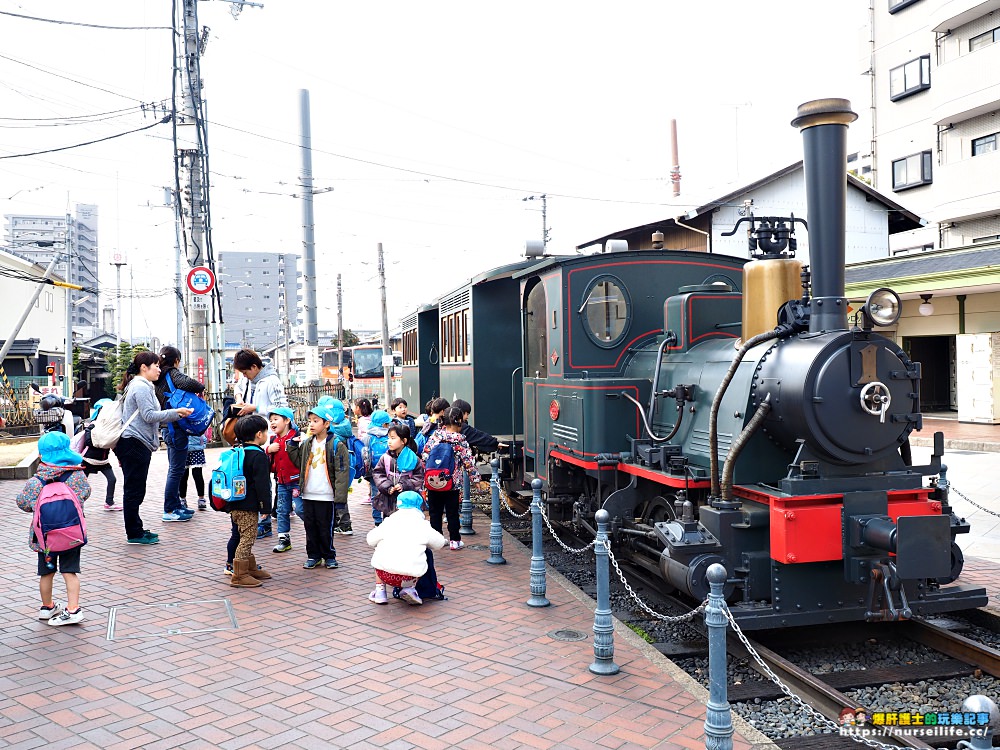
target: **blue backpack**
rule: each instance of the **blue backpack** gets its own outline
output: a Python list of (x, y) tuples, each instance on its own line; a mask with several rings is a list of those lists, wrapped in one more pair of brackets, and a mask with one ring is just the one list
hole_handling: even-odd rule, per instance
[(364, 450), (366, 456), (365, 465), (366, 476), (371, 476), (371, 471), (388, 449), (388, 429), (384, 435), (376, 435), (369, 431), (368, 436), (368, 445)]
[(169, 389), (167, 393), (167, 404), (170, 409), (189, 408), (193, 410), (192, 414), (177, 420), (174, 424), (189, 435), (203, 435), (210, 425), (214, 415), (207, 403), (195, 394), (174, 387), (171, 376), (167, 373), (166, 382)]
[(434, 446), (429, 453), (425, 463), (424, 483), (426, 488), (433, 491), (446, 491), (454, 489), (455, 461), (455, 454), (453, 444), (442, 441)]
[(348, 447), (350, 455), (351, 476), (352, 480), (357, 480), (362, 478), (368, 474), (370, 467), (365, 464), (364, 455), (364, 444), (360, 439), (353, 435), (348, 439)]
[(210, 491), (210, 502), (213, 509), (219, 511), (226, 511), (229, 503), (245, 499), (247, 492), (247, 484), (245, 475), (243, 470), (246, 450), (262, 450), (258, 445), (232, 447), (221, 454), (219, 465), (212, 471)]

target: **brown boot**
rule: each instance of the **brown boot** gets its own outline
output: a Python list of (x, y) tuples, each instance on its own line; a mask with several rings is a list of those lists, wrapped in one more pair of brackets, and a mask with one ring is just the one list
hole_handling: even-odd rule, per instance
[(230, 585), (234, 587), (253, 587), (262, 586), (261, 582), (249, 574), (249, 568), (250, 560), (246, 559), (233, 559), (233, 575), (230, 581)]
[(249, 575), (258, 580), (266, 580), (272, 578), (271, 574), (264, 570), (258, 568), (255, 558), (252, 554), (249, 558), (249, 566), (248, 571)]

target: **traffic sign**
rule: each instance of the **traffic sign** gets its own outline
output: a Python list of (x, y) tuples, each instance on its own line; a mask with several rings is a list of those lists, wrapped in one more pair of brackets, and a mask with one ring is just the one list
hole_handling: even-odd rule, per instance
[(190, 298), (190, 310), (200, 310), (207, 311), (209, 308), (209, 302), (208, 298), (202, 295), (195, 295)]
[(214, 273), (208, 267), (200, 266), (192, 268), (187, 277), (186, 283), (189, 289), (192, 293), (201, 295), (210, 293), (214, 288), (216, 281)]

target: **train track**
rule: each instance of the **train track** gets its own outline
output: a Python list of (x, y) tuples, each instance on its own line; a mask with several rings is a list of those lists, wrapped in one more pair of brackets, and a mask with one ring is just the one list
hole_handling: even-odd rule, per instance
[[(836, 722), (843, 708), (856, 708), (858, 700), (845, 694), (848, 690), (894, 683), (957, 678), (985, 673), (1000, 679), (1000, 651), (921, 618), (915, 618), (909, 622), (878, 626), (860, 623), (830, 627), (808, 628), (779, 634), (782, 648), (810, 643), (827, 644), (840, 638), (845, 642), (889, 633), (924, 645), (948, 657), (939, 661), (868, 669), (814, 674), (789, 660), (767, 645), (770, 641), (766, 632), (748, 641), (750, 645), (791, 691), (830, 720)], [(644, 569), (624, 561), (618, 561), (629, 581), (655, 609), (679, 614), (690, 609), (691, 603), (662, 593), (662, 581), (653, 577)], [(852, 738), (833, 734), (795, 736), (774, 740), (783, 750), (832, 750), (859, 746)], [(731, 703), (782, 698), (786, 695), (770, 679), (729, 686), (728, 698)], [(670, 658), (683, 658), (708, 654), (704, 639), (681, 643), (653, 643), (654, 647)], [(877, 737), (881, 743), (902, 747), (926, 749), (955, 743), (937, 739), (933, 746), (917, 737), (895, 734)], [(734, 632), (730, 631), (727, 646), (731, 656), (744, 659), (759, 672), (764, 673)], [(582, 548), (589, 540), (578, 536), (567, 526), (560, 528), (563, 543)], [(974, 611), (979, 620), (993, 618), (989, 628), (1000, 634), (1000, 619), (982, 611)], [(530, 546), (530, 529), (519, 529), (515, 536)], [(704, 636), (704, 621), (695, 617), (689, 625)], [(631, 611), (614, 611), (615, 616), (627, 622), (635, 616)], [(516, 498), (508, 498), (508, 502), (517, 511)], [(583, 589), (593, 595), (592, 586)]]

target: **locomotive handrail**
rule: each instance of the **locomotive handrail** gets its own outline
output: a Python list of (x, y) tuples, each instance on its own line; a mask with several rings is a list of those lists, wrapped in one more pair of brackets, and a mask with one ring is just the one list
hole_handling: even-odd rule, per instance
[(675, 436), (683, 420), (684, 411), (679, 403), (677, 408), (679, 415), (673, 428), (669, 435), (662, 437), (656, 435), (653, 431), (644, 411), (641, 403), (627, 393), (623, 392), (620, 395), (635, 405), (641, 418), (645, 428), (651, 439), (657, 443), (667, 442)]
[(711, 495), (718, 498), (720, 494), (720, 484), (718, 460), (718, 433), (717, 429), (718, 415), (722, 399), (742, 360), (748, 351), (759, 344), (763, 343), (793, 332), (792, 326), (782, 325), (772, 330), (756, 335), (745, 342), (736, 354), (713, 399), (710, 413), (709, 424)]
[(671, 331), (667, 331), (663, 340), (658, 347), (656, 360), (651, 390), (649, 409), (649, 419), (652, 420), (654, 414), (656, 394), (658, 389), (659, 377), (664, 351), (667, 345), (677, 343), (677, 335)]

